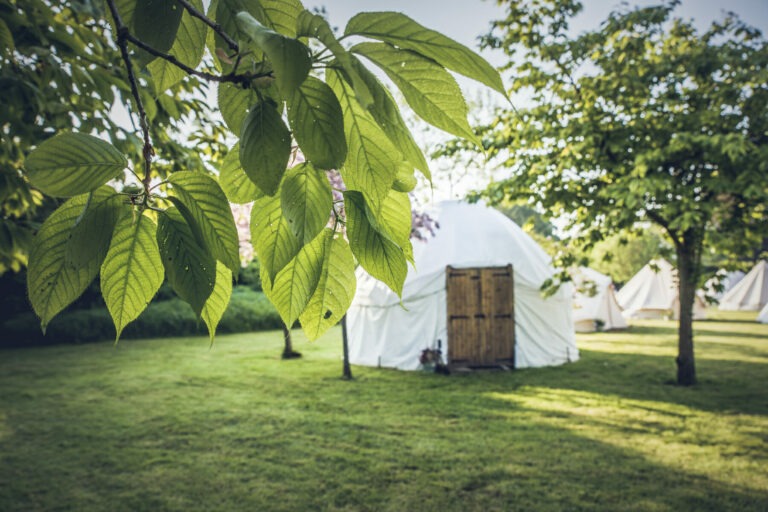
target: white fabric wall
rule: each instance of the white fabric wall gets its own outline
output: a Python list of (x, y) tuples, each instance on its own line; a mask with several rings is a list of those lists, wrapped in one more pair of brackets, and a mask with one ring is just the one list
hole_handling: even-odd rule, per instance
[(722, 287), (721, 291), (716, 291), (714, 287), (715, 286), (716, 278), (714, 277), (708, 280), (704, 285), (702, 292), (708, 296), (719, 300), (737, 284), (743, 279), (746, 274), (740, 271), (726, 271), (721, 269), (716, 273), (719, 278), (720, 276), (719, 282)]
[(719, 309), (728, 310), (759, 311), (768, 301), (768, 263), (764, 260), (757, 263), (744, 278), (739, 281), (736, 285), (723, 295), (720, 301)]
[[(577, 290), (574, 295), (574, 312), (573, 316), (576, 332), (592, 332), (596, 330), (596, 321), (601, 321), (603, 330), (624, 329), (628, 327), (616, 298), (615, 288), (610, 277), (589, 268), (581, 267), (571, 272)], [(587, 281), (594, 283), (594, 295), (578, 291), (584, 287)]]
[(444, 355), (447, 349), (445, 267), (449, 265), (459, 268), (513, 265), (515, 285), (516, 367), (520, 368), (554, 365), (577, 360), (578, 356), (573, 328), (571, 297), (573, 288), (566, 283), (553, 297), (544, 300), (539, 291), (541, 284), (554, 273), (548, 255), (520, 228), (502, 214), (481, 204), (448, 201), (441, 203), (434, 214), (440, 225), (435, 237), (426, 242), (414, 241), (415, 270), (411, 266), (405, 282), (401, 305), (397, 296), (385, 286), (359, 269), (357, 292), (347, 316), (351, 363), (414, 370), (419, 367), (418, 357), (424, 348), (436, 348), (437, 340), (442, 340)]
[(768, 323), (768, 303), (766, 303), (765, 307), (760, 311), (756, 319), (757, 322), (764, 323)]
[[(663, 259), (652, 260), (628, 281), (617, 294), (618, 303), (623, 309), (623, 316), (628, 319), (633, 318), (639, 319), (660, 318), (679, 318), (678, 288), (676, 270), (670, 263)], [(706, 306), (701, 298), (696, 296), (694, 300), (693, 319), (706, 319)]]

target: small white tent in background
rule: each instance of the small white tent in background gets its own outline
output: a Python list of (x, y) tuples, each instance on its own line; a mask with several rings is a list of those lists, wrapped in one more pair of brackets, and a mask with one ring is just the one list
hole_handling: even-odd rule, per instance
[[(514, 299), (511, 304), (500, 305), (514, 309), (510, 325), (514, 325), (514, 367), (519, 368), (557, 365), (578, 359), (572, 317), (572, 286), (566, 283), (551, 297), (544, 299), (539, 289), (545, 280), (554, 275), (549, 256), (516, 224), (499, 212), (484, 205), (453, 201), (439, 203), (433, 216), (440, 225), (435, 236), (424, 242), (414, 241), (415, 268), (409, 266), (401, 300), (382, 283), (359, 270), (356, 295), (347, 314), (350, 360), (354, 364), (397, 368), (403, 370), (417, 370), (420, 366), (419, 358), (424, 348), (435, 348), (439, 339), (442, 343), (442, 351), (451, 364), (454, 340), (449, 336), (446, 282), (448, 265), (453, 269), (504, 267), (512, 265)], [(496, 331), (477, 343), (485, 343), (508, 333)], [(479, 323), (484, 321), (481, 314), (475, 314), (467, 321)], [(492, 296), (499, 290), (488, 290)]]
[(587, 267), (579, 267), (571, 272), (575, 288), (574, 299), (574, 324), (576, 332), (592, 332), (598, 330), (605, 330), (624, 329), (628, 327), (616, 298), (615, 288), (610, 277)]
[(728, 310), (759, 311), (768, 301), (768, 262), (762, 260), (756, 264), (744, 278), (730, 290), (724, 294), (720, 301), (719, 309)]
[[(719, 300), (737, 284), (743, 279), (746, 274), (740, 271), (727, 271), (720, 269), (714, 277), (706, 281), (702, 290), (705, 295)], [(715, 286), (718, 281), (721, 287), (720, 291), (715, 291)]]
[[(677, 273), (673, 266), (664, 259), (654, 259), (647, 264), (625, 284), (617, 294), (619, 305), (624, 309), (623, 316), (627, 318), (678, 318), (679, 312)], [(693, 311), (693, 319), (705, 319), (705, 305), (702, 299), (696, 295)]]
[(756, 320), (757, 322), (764, 323), (768, 324), (768, 302), (764, 307), (759, 313)]

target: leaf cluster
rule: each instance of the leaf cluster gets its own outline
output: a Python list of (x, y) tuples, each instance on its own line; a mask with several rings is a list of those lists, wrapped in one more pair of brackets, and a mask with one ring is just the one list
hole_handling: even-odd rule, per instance
[[(417, 170), (429, 177), (427, 162), (409, 131), (391, 94), (364, 62), (370, 61), (391, 77), (415, 112), (428, 122), (455, 135), (476, 140), (468, 124), (466, 104), (449, 70), (461, 73), (503, 92), (500, 76), (487, 62), (460, 44), (397, 13), (361, 13), (350, 20), (342, 37), (337, 38), (325, 19), (304, 9), (299, 0), (217, 0), (204, 13), (201, 0), (106, 0), (113, 35), (123, 61), (142, 130), (141, 158), (128, 158), (118, 147), (83, 131), (61, 133), (39, 145), (25, 161), (26, 176), (35, 187), (50, 196), (70, 198), (46, 220), (36, 238), (29, 264), (29, 294), (43, 325), (80, 295), (96, 274), (118, 334), (144, 310), (165, 279), (208, 327), (212, 337), (231, 295), (233, 274), (239, 272), (238, 236), (229, 203), (252, 203), (251, 241), (259, 259), (261, 286), (288, 326), (299, 320), (310, 338), (316, 338), (343, 317), (354, 295), (356, 263), (400, 294), (412, 255), (410, 191)], [(155, 159), (149, 126), (157, 121), (145, 97), (158, 98), (189, 80), (218, 82), (218, 102), (225, 127), (238, 141), (222, 161), (218, 178), (192, 168), (166, 173)], [(127, 171), (133, 172), (142, 185), (122, 194), (108, 184)], [(338, 169), (345, 189), (337, 199), (327, 173)], [(348, 49), (341, 41), (350, 37), (365, 40)]]
[[(120, 65), (119, 51), (111, 40), (103, 2), (99, 0), (61, 1), (11, 0), (0, 4), (0, 88), (4, 97), (0, 107), (0, 125), (3, 129), (0, 146), (0, 273), (9, 269), (19, 272), (26, 264), (32, 236), (42, 221), (60, 202), (31, 187), (23, 175), (24, 160), (35, 147), (59, 132), (74, 129), (84, 133), (99, 133), (135, 163), (141, 158), (141, 140), (134, 130), (125, 126), (113, 109), (116, 104), (122, 103), (131, 111), (136, 110), (125, 68)], [(215, 128), (192, 127), (187, 141), (171, 136), (192, 112), (197, 112), (200, 117), (210, 117), (206, 104), (192, 94), (203, 86), (195, 80), (177, 84), (162, 94), (156, 94), (148, 87), (142, 88), (141, 97), (151, 117), (156, 140), (162, 147), (162, 160), (157, 161), (156, 170), (161, 174), (183, 169), (202, 171), (209, 167), (209, 152), (199, 150), (196, 145), (203, 138), (210, 144), (214, 153), (220, 150), (224, 132)], [(148, 86), (147, 76), (141, 82)]]

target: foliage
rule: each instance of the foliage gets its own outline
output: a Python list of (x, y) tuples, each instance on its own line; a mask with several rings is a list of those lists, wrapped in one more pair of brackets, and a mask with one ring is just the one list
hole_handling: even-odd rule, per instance
[(596, 270), (610, 276), (615, 284), (620, 285), (624, 284), (652, 259), (662, 257), (669, 260), (673, 260), (673, 249), (665, 239), (660, 229), (651, 227), (634, 231), (618, 233), (607, 237), (603, 240), (596, 243), (591, 253), (591, 266)]
[(338, 328), (314, 343), (294, 331), (294, 346), (308, 357), (287, 363), (278, 357), (284, 342), (280, 331), (219, 336), (211, 349), (207, 337), (130, 341), (113, 348), (112, 343), (2, 351), (0, 358), (0, 452), (1, 510), (13, 511), (44, 510), (115, 511), (155, 510), (174, 511), (211, 510), (243, 511), (350, 510), (476, 512), (498, 510), (649, 512), (679, 510), (764, 512), (768, 494), (765, 436), (768, 429), (768, 345), (768, 325), (755, 324), (751, 319), (695, 322), (704, 385), (691, 389), (659, 384), (673, 354), (675, 327), (670, 321), (643, 321), (624, 332), (579, 335), (580, 363), (550, 368), (444, 375), (356, 367), (356, 382), (338, 379)]
[[(411, 209), (407, 192), (414, 186), (416, 169), (429, 176), (425, 160), (409, 132), (392, 97), (360, 57), (366, 57), (388, 74), (414, 109), (426, 121), (457, 136), (476, 139), (466, 119), (468, 108), (449, 69), (503, 91), (499, 74), (472, 51), (398, 13), (363, 13), (352, 18), (339, 39), (323, 17), (304, 9), (299, 0), (217, 1), (204, 14), (201, 0), (106, 0), (106, 14), (90, 3), (52, 6), (47, 15), (60, 21), (53, 34), (73, 34), (66, 26), (83, 16), (87, 23), (76, 23), (76, 43), (58, 63), (65, 71), (45, 78), (44, 90), (76, 75), (87, 82), (101, 65), (110, 71), (104, 85), (68, 88), (58, 105), (79, 104), (67, 100), (78, 92), (96, 92), (97, 103), (77, 115), (93, 114), (96, 124), (34, 119), (34, 124), (52, 137), (32, 136), (27, 143), (38, 145), (25, 159), (21, 150), (17, 159), (31, 185), (46, 194), (69, 199), (42, 224), (29, 258), (29, 295), (44, 330), (56, 314), (78, 297), (100, 271), (102, 291), (118, 334), (140, 315), (164, 279), (207, 325), (212, 338), (231, 291), (232, 275), (240, 270), (239, 233), (228, 202), (253, 203), (250, 226), (252, 242), (260, 261), (262, 287), (288, 326), (300, 317), (312, 338), (320, 335), (342, 317), (353, 297), (355, 260), (399, 293), (411, 255)], [(202, 82), (218, 82), (218, 99), (224, 124), (238, 141), (222, 161), (219, 180), (203, 171), (226, 151), (214, 145), (202, 165), (185, 165), (183, 147), (175, 154), (165, 129), (183, 114), (208, 119), (206, 108), (182, 97), (179, 91), (201, 90)], [(112, 102), (113, 85), (120, 88), (119, 100), (128, 101), (141, 129), (140, 137), (102, 121)], [(35, 60), (22, 55), (24, 40), (15, 24), (10, 33), (16, 46), (3, 54), (10, 61)], [(342, 198), (335, 200), (326, 172), (337, 168), (347, 188)], [(20, 0), (2, 17), (18, 24), (26, 4)], [(130, 189), (114, 188), (111, 182), (126, 175), (130, 178)], [(289, 163), (300, 151), (306, 161), (286, 171)], [(223, 128), (214, 125), (205, 132), (213, 141)], [(348, 50), (341, 42), (349, 37), (359, 42)], [(132, 151), (117, 142), (130, 137)], [(339, 234), (346, 223), (350, 241)], [(10, 119), (14, 127), (24, 119)]]
[[(42, 221), (58, 203), (57, 199), (44, 196), (46, 182), (40, 182), (42, 189), (32, 188), (23, 175), (30, 151), (60, 132), (75, 129), (81, 134), (98, 133), (107, 138), (119, 155), (127, 155), (130, 161), (139, 162), (142, 154), (142, 144), (139, 136), (119, 122), (119, 109), (112, 108), (117, 102), (135, 111), (125, 68), (121, 67), (119, 50), (109, 41), (109, 28), (103, 12), (104, 4), (97, 0), (64, 1), (13, 0), (0, 4), (0, 88), (4, 93), (0, 106), (0, 238), (0, 274), (9, 270), (18, 271), (26, 265), (32, 237)], [(202, 126), (189, 119), (189, 113), (196, 112), (195, 119), (211, 116), (207, 106), (192, 90), (204, 92), (204, 85), (193, 79), (156, 93), (147, 86), (139, 92), (153, 128), (153, 135), (160, 151), (154, 168), (159, 175), (182, 169), (204, 171), (210, 158), (222, 151), (223, 130), (216, 125)], [(182, 123), (189, 128), (186, 140), (171, 135)], [(201, 142), (207, 143), (205, 149), (198, 148)], [(115, 177), (120, 169), (109, 177)]]
[[(115, 326), (108, 310), (102, 306), (98, 307), (65, 310), (51, 322), (44, 337), (32, 312), (19, 312), (0, 323), (4, 335), (0, 347), (27, 347), (33, 345), (49, 345), (67, 343), (88, 343), (115, 339)], [(136, 320), (130, 323), (122, 332), (122, 339), (153, 338), (201, 335), (207, 328), (178, 297), (163, 301), (156, 301), (149, 305)], [(244, 286), (236, 286), (216, 330), (222, 333), (234, 333), (278, 329), (282, 322), (276, 310), (264, 295)]]
[[(569, 0), (534, 2), (507, 0), (508, 18), (496, 22), (484, 43), (503, 50), (511, 57), (507, 67), (515, 76), (512, 92), (529, 97), (531, 107), (514, 111), (499, 111), (496, 120), (482, 130), (483, 143), (509, 169), (509, 178), (492, 184), (483, 194), (492, 201), (533, 197), (550, 215), (568, 218), (585, 250), (611, 233), (631, 228), (642, 219), (660, 226), (674, 245), (680, 278), (681, 328), (678, 374), (681, 385), (695, 382), (691, 325), (691, 311), (704, 247), (715, 244), (738, 250), (757, 235), (764, 236), (768, 227), (768, 84), (768, 45), (758, 32), (731, 16), (699, 34), (690, 22), (674, 18), (675, 2), (660, 6), (631, 9), (625, 6), (610, 14), (599, 28), (573, 36), (568, 20), (582, 8), (578, 2)], [(712, 233), (728, 232), (728, 241)]]

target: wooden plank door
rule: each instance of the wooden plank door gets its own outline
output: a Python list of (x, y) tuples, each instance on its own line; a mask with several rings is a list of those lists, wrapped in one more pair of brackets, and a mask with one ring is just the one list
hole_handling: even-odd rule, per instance
[(514, 281), (512, 265), (504, 267), (469, 268), (459, 269), (448, 266), (446, 270), (448, 357), (449, 364), (469, 366), (493, 366), (502, 365), (514, 367), (515, 338), (514, 317)]

